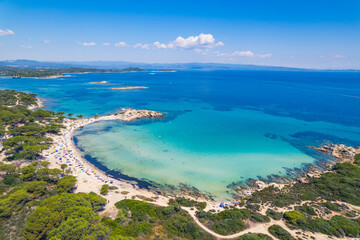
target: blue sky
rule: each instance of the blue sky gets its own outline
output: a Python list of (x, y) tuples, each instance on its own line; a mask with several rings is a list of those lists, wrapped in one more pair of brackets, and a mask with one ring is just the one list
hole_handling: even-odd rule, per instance
[(0, 60), (15, 59), (26, 59), (60, 61), (73, 60), (77, 61), (100, 60), (173, 63), (178, 62), (211, 62), (270, 65), (315, 68), (353, 68), (360, 69), (360, 0), (337, 1), (328, 0), (298, 1), (260, 1), (232, 1), (228, 0), (216, 1), (173, 1), (169, 0), (145, 1), (124, 1), (118, 0), (88, 1), (49, 0), (43, 1), (31, 0), (0, 0)]

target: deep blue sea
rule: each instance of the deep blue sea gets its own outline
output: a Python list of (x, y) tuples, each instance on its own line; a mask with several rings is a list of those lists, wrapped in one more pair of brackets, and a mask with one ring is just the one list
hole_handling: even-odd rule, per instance
[[(100, 122), (89, 125), (76, 132), (77, 144), (86, 154), (110, 169), (118, 170), (122, 173), (133, 177), (176, 186), (185, 184), (211, 194), (218, 198), (225, 198), (231, 190), (227, 187), (235, 182), (243, 182), (249, 179), (266, 178), (270, 175), (288, 176), (290, 169), (303, 169), (310, 164), (321, 162), (328, 157), (318, 153), (311, 148), (328, 142), (360, 145), (360, 73), (352, 72), (291, 72), (247, 71), (181, 71), (173, 73), (164, 72), (153, 74), (148, 72), (130, 73), (77, 74), (55, 79), (33, 79), (29, 78), (15, 79), (4, 77), (0, 78), (0, 89), (13, 89), (36, 93), (46, 101), (46, 108), (56, 111), (62, 111), (89, 116), (113, 113), (124, 107), (155, 110), (167, 114), (166, 118), (159, 120), (143, 120), (126, 124), (114, 121)], [(116, 86), (146, 86), (150, 89), (118, 91), (109, 89)], [(92, 84), (96, 81), (108, 81), (108, 84)]]

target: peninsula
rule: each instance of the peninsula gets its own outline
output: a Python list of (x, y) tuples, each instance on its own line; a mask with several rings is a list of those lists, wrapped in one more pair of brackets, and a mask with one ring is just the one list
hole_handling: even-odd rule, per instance
[(65, 74), (93, 73), (117, 73), (138, 72), (142, 72), (146, 70), (136, 67), (132, 67), (120, 69), (108, 69), (92, 68), (78, 67), (56, 68), (42, 68), (22, 67), (18, 67), (0, 66), (0, 76), (12, 76), (15, 78), (31, 77), (32, 78), (52, 78), (65, 77)]

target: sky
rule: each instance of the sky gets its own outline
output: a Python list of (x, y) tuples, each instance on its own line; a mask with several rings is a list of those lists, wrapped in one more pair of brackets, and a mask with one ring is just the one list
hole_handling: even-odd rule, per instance
[(328, 69), (360, 69), (360, 0), (335, 1), (331, 0), (302, 0), (280, 1), (250, 0), (223, 0), (219, 1), (185, 0), (180, 1), (168, 0), (145, 1), (139, 0), (106, 0), (100, 1), (88, 0), (84, 1), (74, 0), (0, 0), (0, 60), (29, 59), (43, 61), (123, 61), (153, 63), (173, 63), (196, 62), (247, 64)]

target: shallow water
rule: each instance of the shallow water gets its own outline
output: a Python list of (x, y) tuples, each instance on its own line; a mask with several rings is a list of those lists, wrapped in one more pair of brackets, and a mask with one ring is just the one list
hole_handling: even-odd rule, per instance
[[(48, 109), (87, 115), (111, 113), (123, 107), (144, 108), (167, 113), (167, 117), (160, 120), (143, 120), (127, 124), (113, 121), (93, 123), (76, 132), (77, 143), (87, 154), (93, 157), (110, 169), (117, 169), (130, 176), (147, 179), (163, 184), (177, 185), (181, 183), (187, 184), (220, 198), (226, 197), (229, 184), (250, 178), (265, 177), (271, 174), (286, 176), (285, 168), (301, 168), (323, 157), (312, 150), (309, 146), (321, 144), (328, 141), (353, 145), (360, 144), (360, 73), (224, 71), (199, 72), (188, 71), (186, 72), (148, 74), (144, 73), (104, 74), (78, 74), (68, 78), (52, 79), (19, 79), (1, 78), (0, 87), (33, 92), (46, 99)], [(110, 87), (127, 85), (149, 86), (149, 89), (122, 91), (111, 90)], [(89, 83), (103, 80), (111, 82), (105, 85)]]

